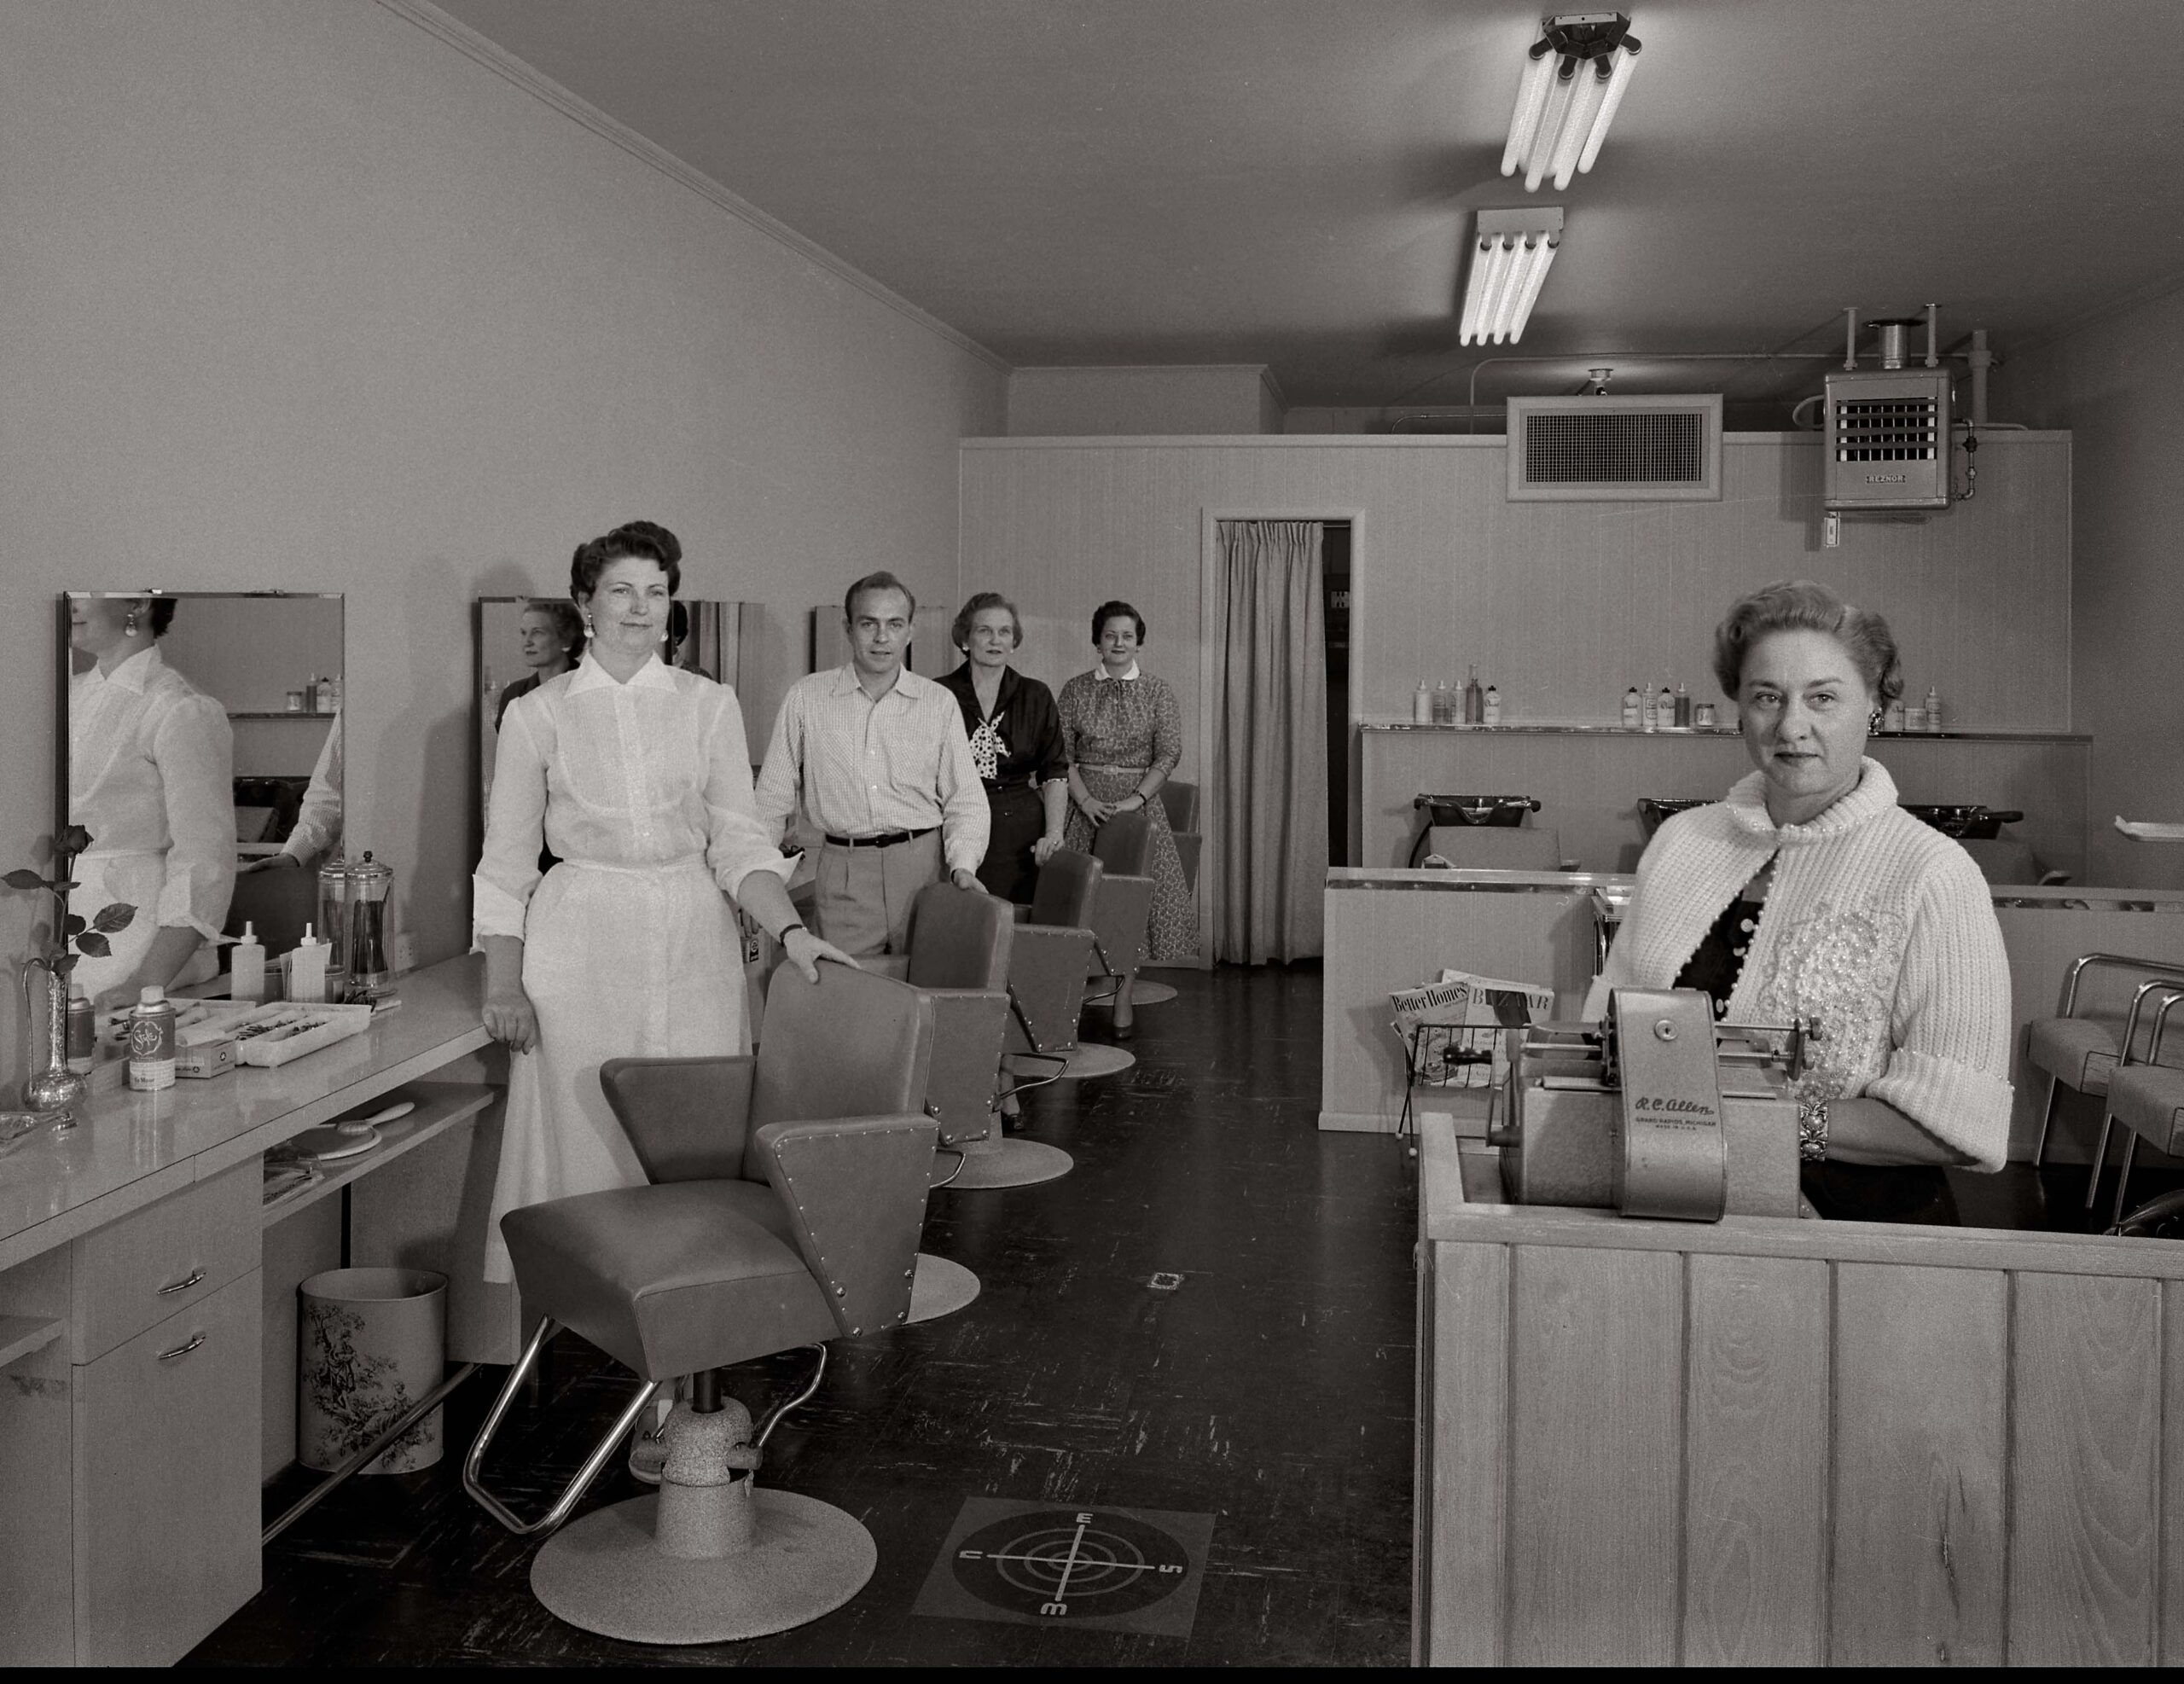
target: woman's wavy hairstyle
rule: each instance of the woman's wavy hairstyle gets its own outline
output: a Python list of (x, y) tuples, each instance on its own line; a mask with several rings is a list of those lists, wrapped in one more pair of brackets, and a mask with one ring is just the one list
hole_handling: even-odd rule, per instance
[(571, 601), (532, 596), (525, 600), (521, 612), (536, 612), (549, 619), (555, 635), (564, 645), (568, 660), (572, 666), (581, 659), (587, 642), (582, 616)]
[(671, 598), (679, 591), (682, 546), (673, 532), (654, 522), (639, 520), (625, 524), (577, 548), (572, 559), (570, 593), (572, 601), (595, 593), (601, 573), (614, 560), (630, 558), (651, 560), (665, 570)]
[(1876, 612), (1850, 606), (1827, 585), (1807, 579), (1773, 582), (1737, 601), (1716, 630), (1714, 645), (1714, 673), (1724, 694), (1734, 701), (1738, 697), (1744, 666), (1752, 645), (1769, 634), (1787, 630), (1814, 630), (1833, 636), (1844, 647), (1877, 703), (1883, 706), (1901, 698), (1903, 684), (1898, 647), (1885, 618)]
[(1147, 626), (1144, 617), (1129, 601), (1112, 600), (1101, 605), (1093, 614), (1091, 626), (1091, 642), (1098, 646), (1108, 622), (1114, 618), (1127, 617), (1134, 622), (1138, 642), (1141, 645), (1147, 641)]
[(1020, 648), (1023, 639), (1021, 618), (1014, 604), (999, 592), (984, 591), (973, 595), (962, 605), (951, 624), (951, 640), (959, 651), (967, 654), (967, 642), (978, 615), (990, 609), (999, 608), (1006, 610), (1010, 616), (1013, 628), (1013, 647)]

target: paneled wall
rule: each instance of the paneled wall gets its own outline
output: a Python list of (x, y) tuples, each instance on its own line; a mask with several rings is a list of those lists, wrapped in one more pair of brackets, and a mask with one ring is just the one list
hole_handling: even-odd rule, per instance
[(1511, 503), (1506, 497), (1506, 455), (1501, 438), (1397, 437), (967, 440), (962, 447), (961, 590), (1006, 589), (1029, 615), (1075, 619), (1107, 595), (1132, 599), (1152, 623), (1145, 664), (1177, 686), (1188, 744), (1181, 775), (1201, 781), (1202, 548), (1209, 515), (1351, 518), (1353, 718), (1406, 718), (1420, 677), (1461, 679), (1469, 663), (1502, 689), (1508, 721), (1612, 720), (1629, 683), (1680, 680), (1707, 696), (1711, 628), (1736, 595), (1775, 578), (1817, 577), (1891, 618), (1916, 694), (1936, 684), (1960, 729), (2065, 731), (2071, 725), (2070, 438), (2063, 433), (1992, 433), (1984, 439), (1978, 497), (1923, 520), (1846, 520), (1840, 548), (1822, 545), (1820, 441), (1811, 434), (1731, 434), (1724, 449), (1724, 499), (1714, 503)]

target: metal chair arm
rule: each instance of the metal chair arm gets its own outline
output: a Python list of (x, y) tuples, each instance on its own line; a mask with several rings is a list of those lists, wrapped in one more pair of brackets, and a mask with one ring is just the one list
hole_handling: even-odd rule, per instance
[(2074, 1016), (2079, 981), (2084, 972), (2096, 967), (2129, 967), (2169, 976), (2184, 977), (2184, 964), (2108, 953), (2094, 953), (2083, 955), (2073, 961), (2066, 972), (2066, 984), (2062, 1017)]

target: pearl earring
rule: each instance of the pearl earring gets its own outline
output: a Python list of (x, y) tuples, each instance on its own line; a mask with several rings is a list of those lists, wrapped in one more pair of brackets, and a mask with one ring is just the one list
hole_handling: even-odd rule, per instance
[(125, 616), (124, 624), (125, 636), (136, 636), (139, 629), (139, 610), (133, 607)]

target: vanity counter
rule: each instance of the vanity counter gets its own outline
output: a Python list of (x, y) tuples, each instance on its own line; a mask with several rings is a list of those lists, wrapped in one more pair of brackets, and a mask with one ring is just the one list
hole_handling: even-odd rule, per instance
[(119, 1091), (94, 1095), (68, 1132), (44, 1131), (0, 1160), (0, 1270), (10, 1268), (231, 1167), (488, 1044), (480, 1018), (484, 984), (483, 956), (469, 954), (401, 978), (401, 1007), (377, 1019), (364, 1033), (274, 1069), (244, 1068), (206, 1081), (185, 1080), (159, 1092)]

